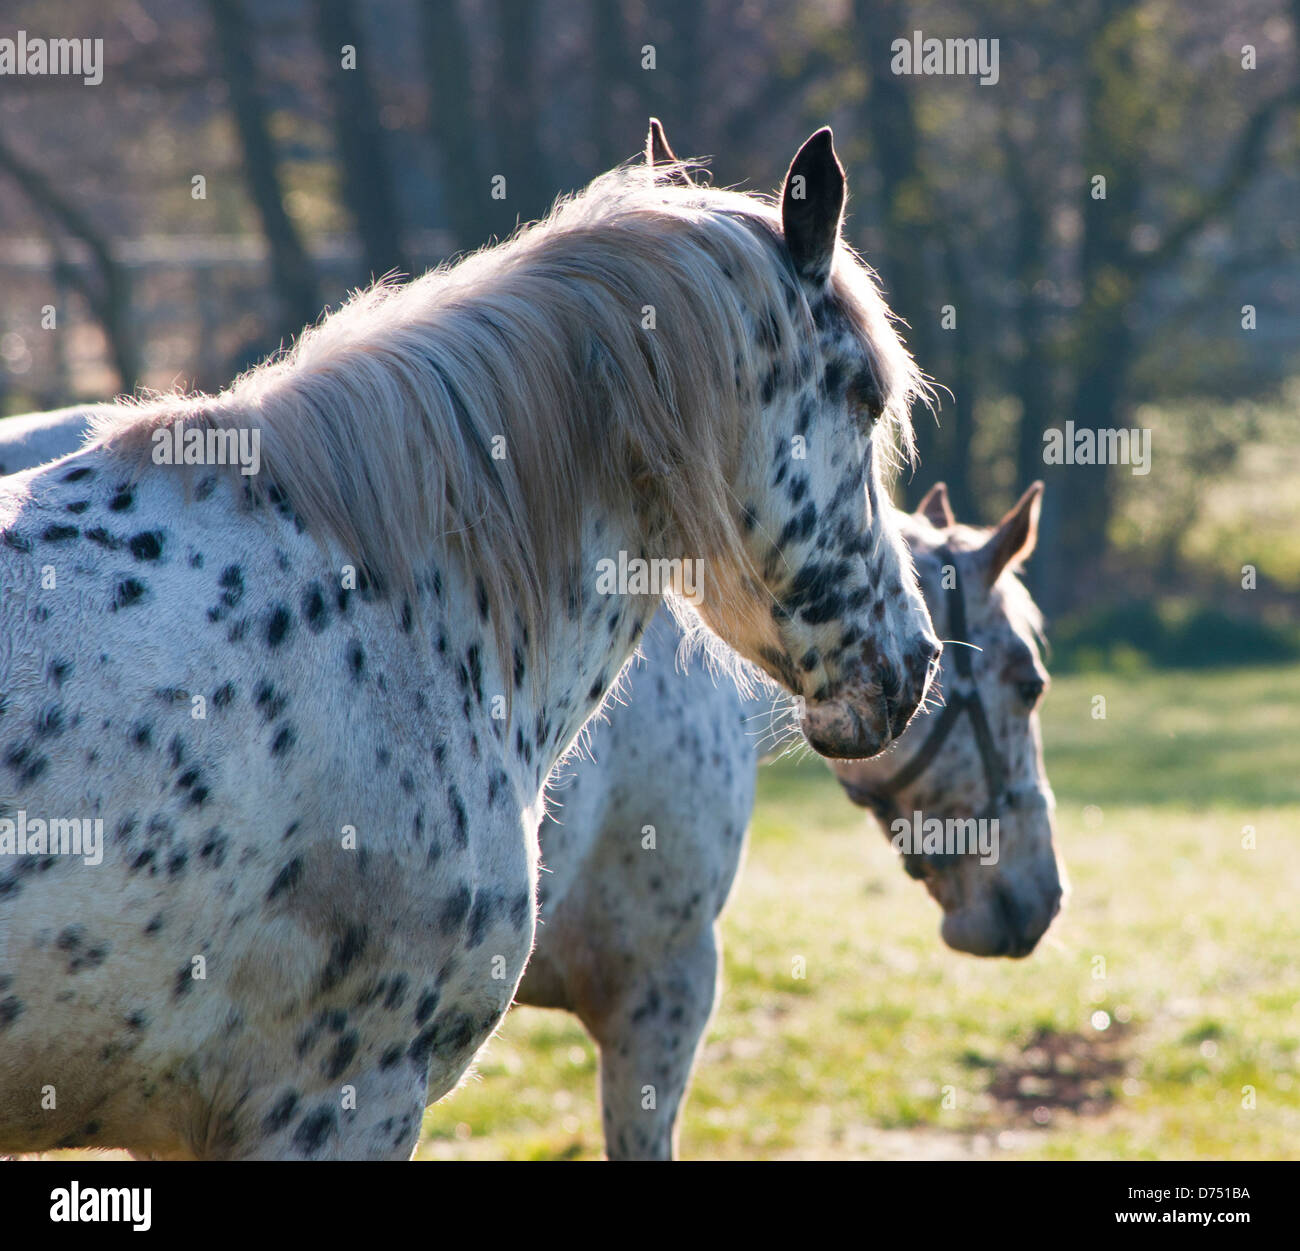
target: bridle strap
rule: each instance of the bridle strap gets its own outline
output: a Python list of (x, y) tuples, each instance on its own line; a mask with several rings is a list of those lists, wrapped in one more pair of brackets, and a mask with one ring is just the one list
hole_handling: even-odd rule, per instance
[(1006, 768), (995, 742), (983, 703), (974, 680), (963, 593), (954, 552), (945, 544), (934, 552), (941, 562), (953, 570), (953, 584), (944, 591), (949, 620), (950, 642), (957, 644), (953, 657), (957, 678), (953, 691), (945, 691), (945, 704), (919, 748), (893, 776), (869, 789), (853, 786), (850, 797), (870, 807), (884, 820), (896, 812), (896, 795), (918, 779), (930, 766), (963, 713), (970, 716), (988, 792), (988, 802), (983, 816), (994, 813), (1005, 788)]

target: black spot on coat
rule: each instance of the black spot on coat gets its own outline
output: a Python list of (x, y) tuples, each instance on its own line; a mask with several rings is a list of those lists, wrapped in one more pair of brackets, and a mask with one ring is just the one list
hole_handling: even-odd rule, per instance
[(266, 897), (268, 902), (275, 900), (282, 894), (293, 889), (302, 878), (303, 866), (301, 858), (295, 857), (282, 867), (269, 889)]
[(155, 561), (160, 558), (163, 548), (163, 534), (159, 531), (146, 531), (135, 535), (128, 542), (128, 547), (135, 559), (142, 561)]

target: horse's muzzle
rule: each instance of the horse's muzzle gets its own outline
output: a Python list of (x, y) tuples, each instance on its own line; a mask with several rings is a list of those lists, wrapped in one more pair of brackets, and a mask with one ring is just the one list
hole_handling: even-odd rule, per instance
[(835, 759), (854, 759), (871, 757), (884, 750), (894, 738), (889, 729), (889, 719), (886, 715), (865, 719), (860, 713), (856, 704), (847, 700), (829, 700), (806, 706), (799, 723), (809, 745), (822, 756)]
[(991, 898), (958, 912), (946, 913), (941, 926), (942, 939), (952, 949), (977, 956), (1022, 959), (1031, 953), (1060, 910), (1063, 894), (1059, 884), (1038, 894), (1026, 895), (1000, 883), (994, 888)]
[(938, 666), (940, 650), (937, 640), (930, 640), (902, 674), (890, 664), (881, 665), (871, 683), (855, 683), (834, 698), (807, 704), (801, 717), (801, 728), (810, 746), (822, 756), (839, 759), (865, 759), (879, 754), (902, 734), (923, 700)]

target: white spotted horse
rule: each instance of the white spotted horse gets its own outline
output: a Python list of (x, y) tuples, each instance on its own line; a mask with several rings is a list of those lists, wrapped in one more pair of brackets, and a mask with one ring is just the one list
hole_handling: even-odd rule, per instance
[(112, 410), (110, 405), (74, 406), (46, 412), (9, 417), (0, 422), (0, 475), (18, 472), (35, 467), (73, 452), (88, 439), (95, 416)]
[[(784, 724), (782, 703), (743, 695), (732, 681), (678, 663), (681, 634), (662, 611), (642, 642), (643, 662), (628, 666), (619, 693), (590, 726), (590, 759), (563, 763), (550, 783), (551, 811), (541, 827), (541, 914), (536, 947), (517, 995), (520, 1002), (576, 1012), (599, 1046), (601, 1103), (607, 1153), (613, 1158), (668, 1158), (675, 1152), (679, 1108), (716, 998), (721, 963), (717, 921), (736, 877), (754, 801), (756, 765), (771, 743), (767, 726)], [(834, 761), (831, 766), (850, 799), (873, 810), (888, 834), (899, 815), (964, 821), (982, 814), (1000, 821), (1000, 853), (996, 863), (981, 863), (978, 855), (905, 851), (907, 873), (922, 879), (943, 910), (942, 936), (951, 947), (976, 954), (1023, 957), (1032, 950), (1058, 910), (1063, 890), (1053, 845), (1053, 797), (1044, 769), (1036, 708), (1048, 681), (1035, 643), (1041, 620), (1015, 570), (1034, 547), (1041, 486), (1037, 483), (992, 531), (955, 524), (941, 483), (902, 526), (918, 566), (928, 605), (946, 646), (938, 685), (943, 705), (918, 714), (890, 753), (870, 761)]]
[[(0, 852), (0, 964), (0, 1153), (111, 1146), (162, 1158), (409, 1158), (425, 1106), (453, 1088), (508, 1008), (532, 947), (543, 782), (610, 689), (689, 559), (706, 573), (697, 613), (710, 631), (803, 700), (802, 730), (822, 755), (863, 758), (890, 745), (923, 699), (939, 653), (902, 538), (882, 498), (879, 461), (908, 440), (908, 407), (921, 384), (867, 268), (839, 241), (845, 182), (827, 129), (799, 149), (777, 204), (636, 167), (612, 171), (507, 242), (407, 284), (365, 291), (219, 395), (165, 396), (96, 413), (93, 441), (69, 457), (0, 480)], [(602, 595), (596, 569), (610, 558), (666, 571), (657, 586)], [(74, 855), (70, 821), (103, 822), (102, 863)]]

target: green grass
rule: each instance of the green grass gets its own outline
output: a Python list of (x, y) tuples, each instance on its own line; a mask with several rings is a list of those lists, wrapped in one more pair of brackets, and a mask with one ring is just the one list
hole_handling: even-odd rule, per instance
[[(684, 1158), (856, 1157), (1185, 1158), (1295, 1157), (1300, 1151), (1300, 932), (1295, 919), (1300, 883), (1300, 667), (1212, 672), (1074, 676), (1056, 681), (1043, 713), (1048, 767), (1059, 800), (1058, 839), (1072, 878), (1072, 901), (1033, 957), (1021, 962), (977, 960), (950, 952), (938, 939), (939, 908), (900, 869), (880, 832), (845, 802), (824, 767), (813, 759), (764, 769), (749, 856), (724, 923), (725, 987), (685, 1110), (681, 1148)], [(427, 1113), (419, 1155), (426, 1158), (595, 1158), (602, 1153), (593, 1048), (575, 1019), (559, 1013), (517, 1008), (463, 1087)], [(1107, 699), (1104, 721), (1091, 715), (1098, 694)], [(806, 960), (806, 979), (791, 976), (795, 956)]]

